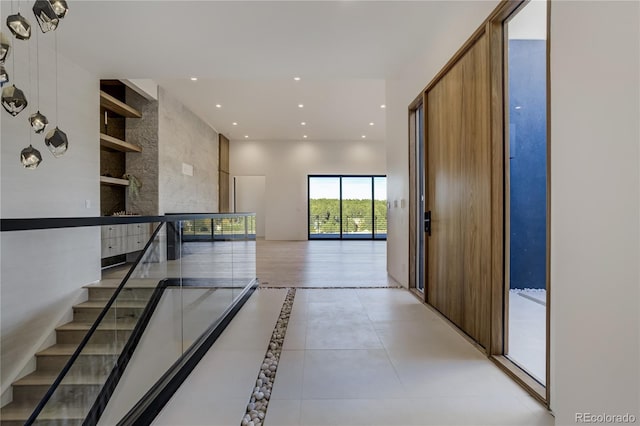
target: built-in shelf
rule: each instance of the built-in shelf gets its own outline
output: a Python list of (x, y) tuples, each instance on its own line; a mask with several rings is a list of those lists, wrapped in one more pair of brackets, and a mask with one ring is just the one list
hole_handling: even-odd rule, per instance
[(139, 146), (105, 134), (100, 132), (100, 143), (101, 147), (112, 150), (124, 152), (142, 152), (142, 148)]
[(118, 186), (129, 186), (130, 182), (126, 179), (114, 178), (112, 177), (100, 176), (100, 183), (105, 185)]
[(124, 117), (133, 118), (141, 118), (142, 114), (137, 110), (114, 97), (108, 94), (103, 91), (100, 91), (100, 105), (104, 108), (108, 110)]

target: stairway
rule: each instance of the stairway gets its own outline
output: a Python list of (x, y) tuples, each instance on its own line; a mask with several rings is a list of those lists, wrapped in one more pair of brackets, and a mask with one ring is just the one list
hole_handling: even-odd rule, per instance
[[(135, 326), (157, 284), (158, 280), (131, 280), (123, 290), (103, 321), (36, 421), (37, 425), (81, 425), (131, 333)], [(73, 353), (121, 281), (114, 279), (108, 279), (84, 287), (88, 289), (88, 300), (73, 307), (73, 321), (56, 328), (56, 344), (41, 351), (36, 354), (36, 371), (12, 383), (13, 391), (13, 402), (0, 409), (0, 425), (5, 426), (23, 425)]]

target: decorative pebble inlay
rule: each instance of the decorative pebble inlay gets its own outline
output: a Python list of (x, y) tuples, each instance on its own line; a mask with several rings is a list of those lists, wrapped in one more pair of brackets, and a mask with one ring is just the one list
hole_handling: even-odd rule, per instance
[(291, 312), (296, 292), (296, 288), (289, 288), (283, 304), (282, 308), (272, 335), (254, 387), (244, 416), (241, 421), (241, 426), (262, 426), (266, 413), (274, 381)]

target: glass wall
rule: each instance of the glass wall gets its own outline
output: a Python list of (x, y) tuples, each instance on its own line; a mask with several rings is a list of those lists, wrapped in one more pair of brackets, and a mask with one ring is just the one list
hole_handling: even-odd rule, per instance
[(373, 186), (374, 190), (373, 194), (374, 214), (373, 220), (374, 220), (373, 230), (375, 239), (386, 239), (387, 235), (387, 190), (386, 177), (373, 177)]
[(505, 162), (506, 170), (506, 216), (508, 225), (506, 235), (507, 267), (505, 275), (508, 288), (508, 333), (505, 337), (505, 355), (541, 383), (545, 384), (546, 373), (547, 263), (547, 122), (546, 118), (547, 94), (547, 1), (532, 1), (516, 11), (504, 24), (508, 46), (505, 63), (507, 80), (505, 106), (505, 120), (508, 124)]
[(340, 202), (341, 196), (341, 190), (340, 177), (313, 177), (309, 176), (308, 180), (309, 214), (309, 237), (317, 239), (331, 239), (340, 238), (341, 234), (340, 230), (341, 216)]
[(308, 176), (308, 208), (309, 216), (308, 229), (309, 239), (386, 239), (387, 225), (386, 176), (318, 176)]

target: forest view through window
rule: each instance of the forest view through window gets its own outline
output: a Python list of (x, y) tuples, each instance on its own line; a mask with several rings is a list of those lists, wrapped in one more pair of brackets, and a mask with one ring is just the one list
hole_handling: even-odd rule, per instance
[(387, 231), (387, 213), (386, 176), (316, 176), (308, 176), (308, 185), (309, 239), (386, 239)]

